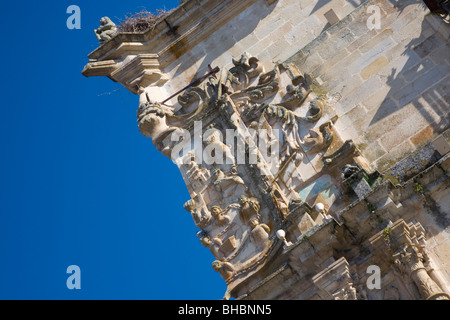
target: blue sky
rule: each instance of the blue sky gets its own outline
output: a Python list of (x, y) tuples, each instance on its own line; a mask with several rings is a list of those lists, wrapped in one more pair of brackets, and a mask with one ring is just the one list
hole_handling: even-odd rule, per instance
[[(140, 135), (135, 121), (139, 98), (107, 78), (85, 78), (80, 72), (88, 60), (87, 55), (99, 45), (92, 30), (98, 27), (101, 16), (109, 16), (116, 22), (128, 14), (144, 9), (151, 10), (177, 7), (178, 0), (88, 1), (84, 0), (60, 1), (10, 1), (2, 3), (0, 23), (2, 34), (2, 48), (0, 55), (2, 61), (0, 135), (0, 299), (221, 299), (226, 289), (224, 281), (211, 267), (213, 255), (201, 245), (195, 235), (198, 230), (183, 206), (189, 195), (177, 167), (156, 150), (149, 139)], [(77, 264), (81, 270), (81, 290), (68, 290), (66, 286), (66, 268)], [(81, 9), (81, 30), (68, 30), (66, 8), (77, 4)]]

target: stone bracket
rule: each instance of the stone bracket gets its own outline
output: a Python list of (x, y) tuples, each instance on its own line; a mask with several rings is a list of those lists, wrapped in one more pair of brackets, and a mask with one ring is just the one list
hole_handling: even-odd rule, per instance
[(326, 294), (326, 298), (333, 300), (357, 300), (356, 290), (353, 286), (352, 279), (351, 280), (349, 265), (346, 259), (343, 257), (338, 260), (334, 262), (329, 266), (319, 273), (312, 278), (313, 283)]

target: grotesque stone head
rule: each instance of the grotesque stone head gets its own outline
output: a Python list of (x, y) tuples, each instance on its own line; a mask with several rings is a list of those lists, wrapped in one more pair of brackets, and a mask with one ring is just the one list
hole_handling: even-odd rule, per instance
[(201, 244), (205, 247), (209, 247), (211, 245), (212, 241), (211, 237), (208, 235), (201, 237), (200, 240)]
[(140, 132), (145, 136), (154, 139), (159, 138), (160, 134), (170, 129), (166, 122), (166, 116), (170, 113), (157, 103), (145, 103), (140, 106), (138, 112), (137, 110), (138, 125)]
[(245, 205), (248, 201), (249, 200), (247, 196), (243, 195), (242, 194), (239, 198), (239, 201), (241, 205)]
[(194, 200), (191, 199), (187, 201), (184, 205), (184, 209), (189, 212), (192, 213), (194, 213), (196, 208), (196, 204)]
[(212, 264), (212, 268), (217, 272), (221, 271), (223, 264), (221, 261), (215, 260)]
[(217, 206), (213, 206), (211, 209), (211, 211), (212, 215), (216, 218), (220, 217), (223, 213), (222, 209), (221, 208)]

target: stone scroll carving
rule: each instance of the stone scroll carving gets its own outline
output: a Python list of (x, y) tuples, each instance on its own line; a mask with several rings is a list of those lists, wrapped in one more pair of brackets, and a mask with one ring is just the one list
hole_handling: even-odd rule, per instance
[[(244, 53), (240, 58), (232, 60), (233, 66), (230, 70), (222, 70), (220, 75), (207, 78), (201, 85), (185, 90), (172, 105), (155, 102), (144, 91), (137, 115), (139, 129), (143, 135), (151, 138), (156, 148), (178, 165), (192, 198), (185, 205), (185, 209), (191, 213), (194, 223), (201, 231), (198, 235), (202, 245), (210, 250), (216, 260), (212, 266), (232, 287), (261, 268), (269, 257), (274, 240), (276, 227), (282, 224), (289, 212), (289, 204), (291, 200), (302, 201), (296, 188), (304, 182), (315, 169), (305, 170), (301, 168), (317, 155), (323, 155), (335, 138), (331, 119), (333, 108), (327, 96), (314, 90), (315, 83), (311, 76), (298, 72), (293, 66), (277, 63), (268, 72), (257, 58)], [(235, 140), (227, 141), (229, 130), (233, 130)]]

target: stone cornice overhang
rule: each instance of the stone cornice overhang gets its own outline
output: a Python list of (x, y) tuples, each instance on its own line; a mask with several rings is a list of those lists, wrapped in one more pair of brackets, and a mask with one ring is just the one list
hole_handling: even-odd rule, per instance
[[(157, 24), (154, 28), (142, 33), (121, 33), (106, 42), (89, 54), (89, 63), (84, 67), (82, 74), (87, 77), (94, 76), (106, 76), (121, 83), (135, 94), (139, 91), (139, 86), (149, 85), (149, 83), (141, 84), (139, 78), (147, 69), (145, 61), (150, 61), (151, 77), (155, 80), (158, 74), (163, 78), (163, 70), (197, 45), (238, 14), (258, 0), (191, 0), (183, 3), (164, 19)], [(128, 70), (137, 68), (141, 70), (135, 70), (132, 76), (123, 76)]]

